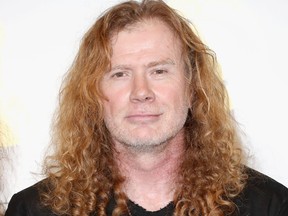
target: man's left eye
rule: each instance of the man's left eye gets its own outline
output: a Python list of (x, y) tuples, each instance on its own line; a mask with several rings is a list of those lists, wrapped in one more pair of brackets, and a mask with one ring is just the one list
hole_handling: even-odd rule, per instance
[(156, 71), (155, 69), (155, 74), (162, 74), (168, 72), (165, 70), (161, 69), (157, 69)]

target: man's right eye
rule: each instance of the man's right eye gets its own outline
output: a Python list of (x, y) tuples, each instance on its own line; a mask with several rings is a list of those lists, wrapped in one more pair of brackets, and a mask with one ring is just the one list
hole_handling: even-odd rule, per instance
[(125, 72), (116, 72), (112, 74), (112, 78), (120, 78), (126, 76)]

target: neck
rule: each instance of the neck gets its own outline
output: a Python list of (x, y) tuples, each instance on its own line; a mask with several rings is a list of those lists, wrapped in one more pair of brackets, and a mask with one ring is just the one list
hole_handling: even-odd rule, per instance
[(183, 152), (184, 144), (183, 138), (184, 136), (182, 132), (168, 142), (162, 145), (148, 151), (138, 151), (116, 143), (115, 146), (118, 153), (117, 156), (117, 162), (121, 173), (125, 176), (124, 191), (129, 199), (146, 209), (152, 211), (158, 210), (162, 208), (172, 201), (173, 199), (175, 188), (175, 183), (177, 180), (177, 173)]

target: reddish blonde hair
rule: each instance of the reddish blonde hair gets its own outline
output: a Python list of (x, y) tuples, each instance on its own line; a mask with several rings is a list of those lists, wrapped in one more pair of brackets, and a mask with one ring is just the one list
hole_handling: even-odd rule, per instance
[(179, 185), (175, 194), (175, 215), (226, 215), (234, 210), (234, 205), (231, 200), (244, 188), (245, 176), (241, 163), (242, 153), (238, 147), (240, 143), (236, 131), (236, 124), (230, 112), (226, 91), (219, 75), (215, 55), (198, 37), (190, 23), (161, 0), (145, 0), (141, 2), (131, 1), (122, 3), (111, 8), (102, 15), (84, 36), (79, 52), (71, 68), (64, 81), (60, 96), (60, 102), (55, 121), (53, 140), (55, 147), (55, 154), (47, 159), (46, 164), (47, 184), (46, 191), (42, 192), (42, 201), (57, 213), (78, 216), (85, 216), (95, 211), (99, 215), (106, 215), (105, 211), (111, 196), (116, 200), (116, 206), (112, 215), (122, 215), (126, 213), (126, 196), (121, 190), (121, 186), (124, 180), (118, 170), (113, 157), (113, 146), (108, 132), (103, 121), (103, 108), (101, 102), (102, 95), (99, 86), (102, 76), (110, 68), (111, 48), (111, 36), (130, 26), (148, 19), (158, 19), (168, 25), (182, 43), (184, 61), (186, 66), (191, 108), (185, 125), (186, 141), (186, 153), (179, 171)]

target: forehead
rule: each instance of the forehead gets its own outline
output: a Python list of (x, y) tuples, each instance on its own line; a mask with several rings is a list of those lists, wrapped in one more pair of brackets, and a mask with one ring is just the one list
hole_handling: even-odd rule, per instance
[(167, 54), (171, 55), (172, 54), (176, 56), (180, 55), (182, 49), (181, 43), (179, 39), (176, 35), (167, 24), (159, 20), (155, 19), (147, 19), (129, 26), (113, 35), (111, 39), (112, 53), (112, 57), (122, 56), (128, 54), (133, 54), (146, 53), (146, 54), (154, 52), (156, 54), (164, 55)]

